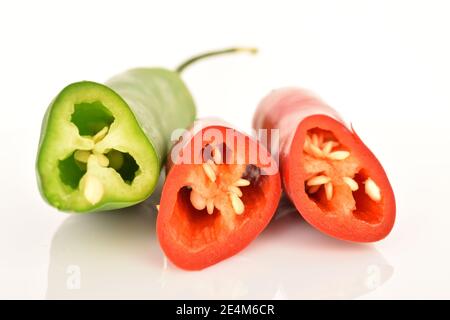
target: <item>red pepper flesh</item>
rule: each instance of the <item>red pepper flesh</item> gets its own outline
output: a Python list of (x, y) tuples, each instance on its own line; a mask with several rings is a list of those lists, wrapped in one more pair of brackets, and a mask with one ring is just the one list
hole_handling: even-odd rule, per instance
[(389, 234), (394, 225), (396, 208), (394, 194), (385, 171), (377, 159), (361, 140), (352, 128), (346, 125), (337, 112), (309, 91), (296, 88), (286, 88), (273, 91), (261, 101), (255, 114), (253, 125), (254, 129), (279, 129), (280, 143), (279, 151), (280, 169), (284, 190), (305, 220), (321, 231), (335, 238), (357, 242), (371, 242), (380, 240)]
[[(250, 137), (216, 120), (201, 120), (175, 144), (168, 158), (168, 173), (163, 187), (157, 220), (157, 232), (160, 244), (167, 257), (178, 267), (189, 270), (198, 270), (210, 266), (235, 254), (250, 244), (267, 225), (275, 212), (281, 195), (281, 182), (278, 168), (270, 175), (264, 173), (268, 164), (277, 166), (266, 148)], [(250, 152), (259, 148), (259, 154), (256, 161), (251, 161)], [(210, 140), (207, 136), (211, 132), (220, 133)], [(180, 158), (187, 156), (190, 160), (180, 164)], [(238, 140), (246, 142), (239, 145)]]

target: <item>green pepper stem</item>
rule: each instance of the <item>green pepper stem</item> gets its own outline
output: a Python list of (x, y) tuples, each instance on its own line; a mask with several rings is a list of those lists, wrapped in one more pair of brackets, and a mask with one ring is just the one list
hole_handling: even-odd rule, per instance
[(255, 54), (259, 51), (258, 50), (257, 48), (247, 47), (231, 47), (233, 48), (228, 48), (220, 50), (212, 51), (197, 55), (192, 57), (181, 64), (176, 68), (176, 72), (181, 73), (189, 66), (194, 63), (200, 60), (214, 56), (222, 55), (226, 54), (235, 53), (240, 53), (244, 52), (246, 53)]

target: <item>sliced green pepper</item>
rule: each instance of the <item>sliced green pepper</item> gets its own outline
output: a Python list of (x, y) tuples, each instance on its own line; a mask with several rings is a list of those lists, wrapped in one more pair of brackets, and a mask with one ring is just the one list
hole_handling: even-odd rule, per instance
[(158, 68), (142, 68), (129, 70), (110, 79), (105, 85), (86, 81), (70, 84), (60, 92), (47, 109), (42, 126), (37, 158), (37, 180), (42, 195), (47, 202), (60, 210), (72, 212), (88, 212), (115, 209), (130, 206), (144, 200), (153, 192), (171, 143), (170, 138), (173, 130), (187, 127), (195, 120), (195, 106), (192, 97), (180, 76), (180, 72), (187, 66), (200, 59), (214, 55), (249, 50), (240, 48), (233, 48), (199, 55), (185, 62), (175, 71)]

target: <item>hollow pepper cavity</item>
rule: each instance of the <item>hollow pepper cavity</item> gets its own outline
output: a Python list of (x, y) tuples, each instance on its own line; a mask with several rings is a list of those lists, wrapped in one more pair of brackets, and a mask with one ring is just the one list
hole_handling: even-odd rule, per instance
[(305, 220), (321, 231), (336, 238), (358, 242), (371, 242), (379, 240), (387, 236), (393, 227), (395, 219), (395, 201), (394, 194), (387, 176), (379, 161), (360, 139), (352, 127), (347, 126), (336, 111), (327, 105), (311, 92), (296, 88), (284, 88), (272, 92), (261, 101), (254, 116), (253, 127), (257, 129), (279, 129), (280, 142), (279, 154), (281, 175), (284, 189), (289, 197)]
[(245, 50), (233, 48), (204, 54), (189, 60), (175, 71), (161, 68), (138, 68), (127, 71), (112, 78), (104, 84), (86, 81), (71, 84), (62, 90), (51, 103), (44, 116), (37, 156), (37, 178), (40, 191), (49, 204), (63, 211), (78, 212), (88, 212), (121, 208), (141, 202), (151, 194), (157, 182), (163, 164), (170, 146), (170, 136), (174, 129), (188, 127), (194, 121), (196, 112), (194, 102), (189, 91), (180, 76), (180, 71), (188, 64), (202, 58), (214, 55)]
[(194, 270), (203, 269), (235, 254), (247, 246), (264, 229), (271, 219), (277, 207), (281, 192), (281, 183), (277, 165), (265, 148), (255, 140), (219, 120), (199, 120), (190, 130), (186, 132), (174, 146), (168, 160), (167, 168), (168, 174), (163, 188), (157, 221), (157, 232), (160, 244), (166, 255), (174, 264), (184, 269)]

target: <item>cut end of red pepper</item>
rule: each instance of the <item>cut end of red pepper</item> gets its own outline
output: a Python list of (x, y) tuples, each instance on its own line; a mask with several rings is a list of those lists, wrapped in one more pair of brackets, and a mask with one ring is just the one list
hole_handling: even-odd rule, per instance
[(324, 233), (339, 239), (357, 242), (371, 242), (380, 240), (387, 236), (393, 228), (396, 212), (395, 197), (388, 178), (381, 164), (350, 126), (347, 126), (338, 113), (310, 91), (294, 87), (274, 90), (262, 100), (255, 115), (253, 125), (255, 129), (278, 129), (280, 138), (280, 167), (284, 189), (298, 211), (306, 221)]
[[(245, 162), (250, 145), (257, 145), (255, 141), (245, 136), (246, 145), (244, 149), (228, 145), (226, 141), (205, 142), (199, 152), (203, 154), (201, 163), (172, 165), (163, 190), (157, 225), (158, 235), (163, 249), (172, 262), (184, 269), (202, 269), (233, 255), (249, 244), (266, 226), (275, 212), (281, 191), (280, 175), (263, 175), (260, 164)], [(264, 156), (267, 161), (271, 156), (266, 152)], [(223, 127), (218, 130), (228, 129)], [(233, 134), (244, 135), (236, 132)], [(187, 146), (190, 150), (192, 145)]]
[[(353, 215), (358, 218), (369, 223), (379, 223), (382, 218), (381, 202), (382, 198), (380, 189), (374, 180), (365, 172), (358, 158), (352, 155), (351, 151), (339, 142), (335, 136), (329, 131), (316, 128), (307, 131), (304, 142), (303, 153), (303, 164), (305, 172), (307, 176), (304, 185), (309, 198), (317, 204), (325, 214)], [(365, 210), (361, 212), (361, 205)]]
[[(183, 245), (189, 246), (191, 251), (196, 251), (220, 239), (224, 239), (254, 218), (257, 210), (262, 210), (266, 204), (266, 199), (263, 188), (267, 182), (268, 177), (253, 173), (257, 168), (253, 166), (220, 164), (215, 170), (216, 174), (216, 181), (211, 181), (209, 176), (204, 173), (204, 165), (197, 165), (193, 169), (190, 177), (178, 192), (177, 201), (170, 222)], [(252, 175), (251, 181), (248, 175)]]
[(300, 210), (305, 219), (326, 233), (341, 239), (362, 242), (368, 242), (380, 240), (388, 234), (392, 228), (395, 215), (395, 203), (392, 190), (384, 171), (378, 161), (362, 142), (343, 125), (334, 119), (323, 115), (317, 115), (306, 118), (299, 126), (295, 141), (297, 145), (292, 147), (298, 155), (293, 156), (290, 166), (291, 173), (303, 183), (296, 188), (296, 193), (302, 193), (299, 197), (293, 197), (297, 205), (304, 209)]

